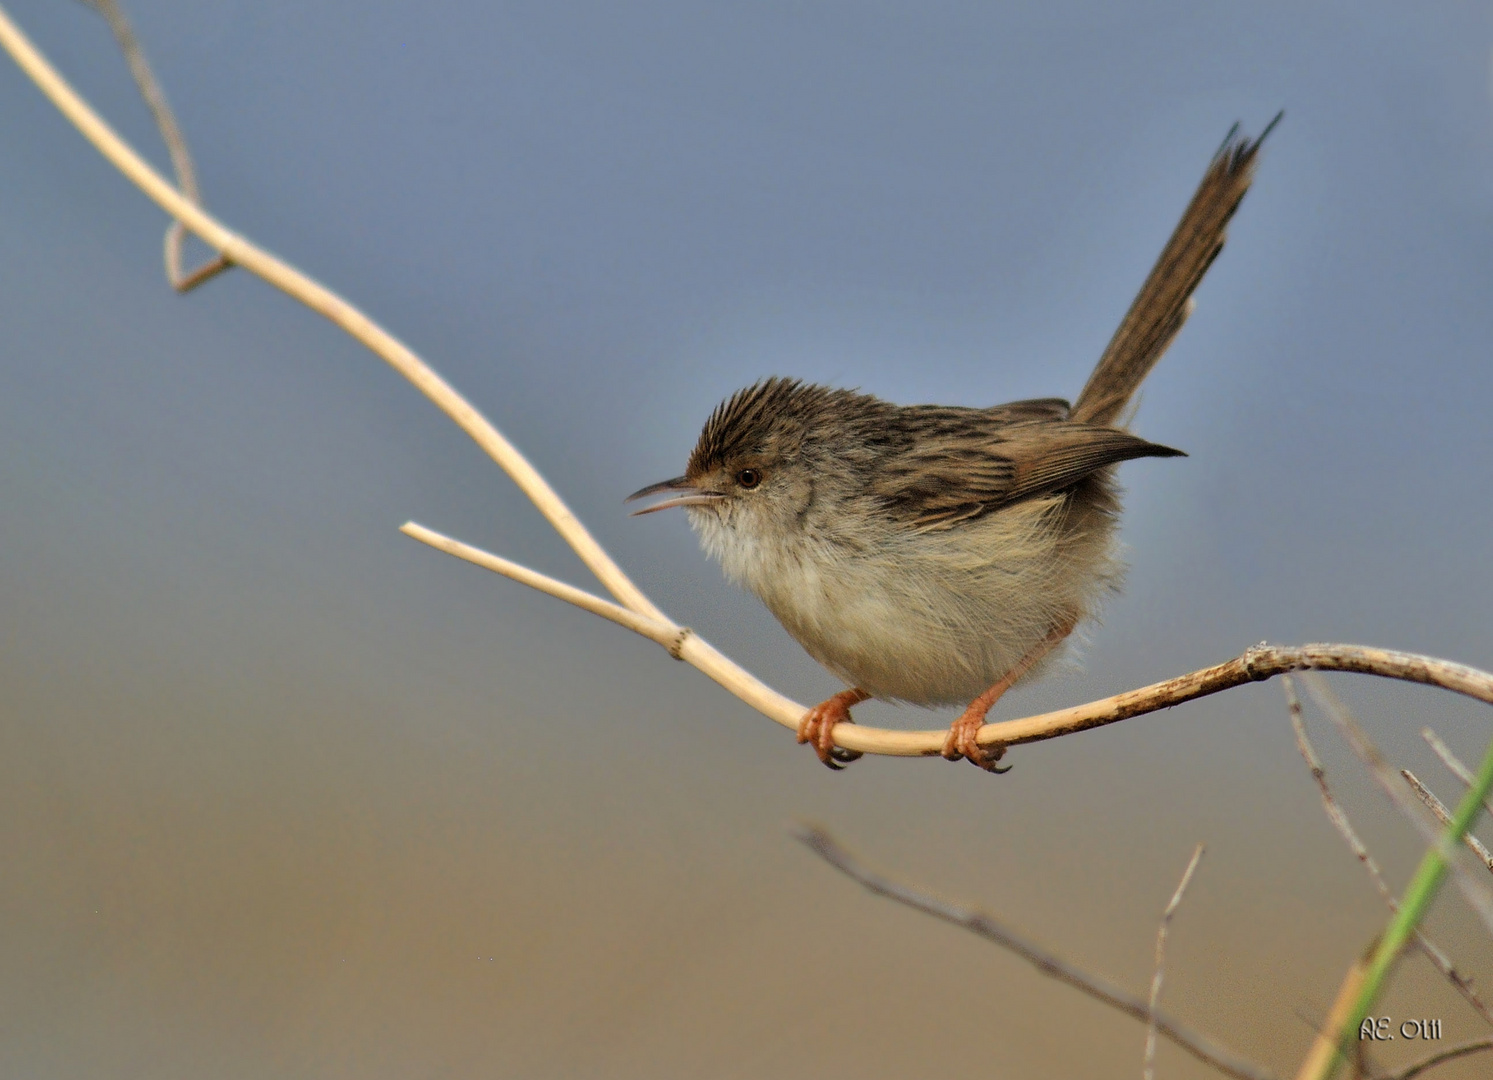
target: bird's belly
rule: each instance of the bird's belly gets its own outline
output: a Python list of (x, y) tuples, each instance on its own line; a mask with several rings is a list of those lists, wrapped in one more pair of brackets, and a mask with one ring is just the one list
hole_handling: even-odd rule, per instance
[(1047, 637), (1055, 625), (1086, 612), (1095, 583), (1073, 580), (1071, 565), (1053, 545), (970, 544), (967, 534), (940, 544), (921, 536), (911, 550), (883, 547), (849, 557), (808, 549), (751, 584), (784, 626), (818, 662), (876, 697), (928, 705), (966, 703), (990, 687)]
[(997, 682), (1062, 624), (1070, 625), (1093, 613), (1102, 595), (1116, 586), (1122, 570), (1113, 550), (1113, 515), (1102, 510), (1074, 515), (1063, 496), (1029, 500), (941, 533), (880, 528), (850, 536), (803, 530), (791, 540), (760, 544), (748, 533), (723, 526), (714, 514), (691, 514), (702, 541), (732, 579), (754, 591), (809, 654), (847, 682), (879, 698), (928, 705), (965, 704)]
[(996, 627), (964, 627), (964, 633), (952, 632), (948, 619), (935, 613), (942, 604), (914, 604), (889, 594), (882, 583), (869, 575), (845, 575), (830, 596), (816, 588), (812, 573), (797, 583), (801, 588), (788, 597), (778, 588), (771, 597), (764, 597), (776, 617), (813, 657), (850, 684), (863, 688), (875, 697), (931, 705), (969, 701), (1001, 676), (1000, 663), (991, 664), (988, 647), (981, 643)]

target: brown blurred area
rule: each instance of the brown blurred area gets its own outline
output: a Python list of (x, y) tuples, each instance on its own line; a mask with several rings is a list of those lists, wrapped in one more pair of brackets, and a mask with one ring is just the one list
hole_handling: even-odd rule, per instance
[[(822, 821), (875, 865), (941, 895), (981, 905), (1080, 964), (1139, 991), (1147, 984), (1156, 918), (1197, 838), (1210, 850), (1174, 929), (1166, 1006), (1226, 1043), (1289, 1075), (1348, 960), (1384, 919), (1368, 884), (1321, 814), (1270, 686), (1015, 755), (1016, 772), (998, 779), (939, 762), (865, 761), (844, 777), (828, 775), (790, 740), (676, 664), (618, 643), (672, 719), (647, 718), (635, 685), (608, 702), (568, 689), (564, 650), (545, 662), (551, 682), (511, 705), (459, 643), (442, 664), (409, 658), (407, 630), (353, 631), (351, 648), (290, 623), (274, 633), (260, 601), (245, 597), (233, 624), (147, 605), (57, 621), (7, 652), (4, 744), (0, 756), (5, 1071), (10, 1074), (297, 1076), (520, 1075), (688, 1076), (1136, 1075), (1143, 1029), (977, 940), (863, 892), (797, 847), (783, 827), (794, 813)], [(1393, 874), (1408, 872), (1416, 847), (1316, 721), (1315, 730), (1351, 808)], [(1387, 1014), (1443, 1017), (1448, 1042), (1477, 1034), (1476, 1018), (1418, 958), (1409, 959), (1384, 1007)], [(1245, 725), (1266, 748), (1244, 776), (1186, 753), (1209, 726)], [(1473, 971), (1493, 960), (1487, 939), (1451, 898), (1435, 920), (1442, 942)], [(1163, 1043), (1162, 1076), (1207, 1076), (1210, 1071)], [(118, 616), (183, 625), (156, 639), (109, 624)], [(596, 733), (651, 728), (655, 746)], [(1393, 1065), (1421, 1048), (1395, 1044), (1379, 1060)], [(1471, 1061), (1441, 1075), (1484, 1076)]]

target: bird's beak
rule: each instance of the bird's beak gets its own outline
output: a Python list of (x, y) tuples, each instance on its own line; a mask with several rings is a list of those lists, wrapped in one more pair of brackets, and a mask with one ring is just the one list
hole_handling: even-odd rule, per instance
[(638, 516), (675, 507), (713, 504), (725, 498), (723, 494), (701, 489), (689, 482), (687, 478), (682, 476), (647, 486), (627, 497), (628, 502), (663, 492), (675, 493), (673, 497), (635, 511), (631, 516)]

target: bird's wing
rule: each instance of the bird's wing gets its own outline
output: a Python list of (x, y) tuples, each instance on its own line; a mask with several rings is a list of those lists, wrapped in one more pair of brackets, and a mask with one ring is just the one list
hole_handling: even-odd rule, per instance
[(896, 520), (918, 528), (947, 528), (1024, 499), (1063, 490), (1106, 466), (1142, 456), (1178, 456), (1182, 452), (1149, 442), (1118, 429), (1062, 420), (1028, 420), (1011, 423), (992, 415), (993, 411), (930, 409), (917, 419), (919, 431), (902, 449), (884, 457), (868, 490)]

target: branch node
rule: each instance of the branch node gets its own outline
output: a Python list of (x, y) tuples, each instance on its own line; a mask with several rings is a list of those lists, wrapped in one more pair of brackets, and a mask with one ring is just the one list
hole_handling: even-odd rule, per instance
[(1245, 650), (1241, 657), (1241, 665), (1242, 669), (1250, 681), (1264, 681), (1270, 678), (1275, 673), (1270, 665), (1261, 666), (1261, 661), (1267, 660), (1274, 651), (1265, 640)]

